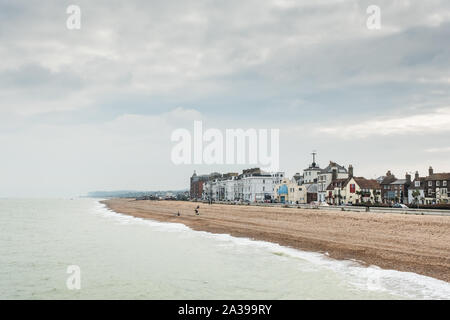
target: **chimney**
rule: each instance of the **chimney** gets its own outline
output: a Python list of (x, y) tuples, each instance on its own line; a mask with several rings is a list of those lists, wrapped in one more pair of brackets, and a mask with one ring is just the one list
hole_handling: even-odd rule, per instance
[(407, 181), (408, 184), (412, 183), (411, 182), (411, 175), (408, 173), (406, 173), (405, 177)]
[(350, 164), (348, 168), (348, 174), (351, 179), (353, 176), (353, 166)]
[(388, 175), (388, 177), (392, 175), (390, 170), (388, 170), (386, 174), (387, 177)]
[(419, 179), (419, 175), (418, 171), (416, 171), (415, 176), (415, 180), (418, 180)]
[(429, 170), (429, 176), (433, 175), (433, 169), (430, 165)]
[(332, 171), (332, 181), (336, 180), (337, 178), (337, 171), (338, 170), (334, 169)]

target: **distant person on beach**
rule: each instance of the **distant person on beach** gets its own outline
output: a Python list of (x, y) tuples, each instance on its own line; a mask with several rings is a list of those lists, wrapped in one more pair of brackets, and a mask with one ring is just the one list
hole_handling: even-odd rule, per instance
[(180, 216), (180, 212), (178, 210), (177, 215), (178, 216)]
[(198, 206), (195, 210), (195, 214), (198, 215), (199, 215), (199, 211), (198, 208), (199, 208)]

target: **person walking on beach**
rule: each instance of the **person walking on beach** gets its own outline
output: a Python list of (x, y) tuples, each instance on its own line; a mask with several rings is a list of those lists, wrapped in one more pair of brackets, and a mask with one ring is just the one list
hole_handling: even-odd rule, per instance
[(198, 215), (199, 215), (199, 210), (200, 206), (196, 206), (198, 207), (195, 209), (195, 214)]

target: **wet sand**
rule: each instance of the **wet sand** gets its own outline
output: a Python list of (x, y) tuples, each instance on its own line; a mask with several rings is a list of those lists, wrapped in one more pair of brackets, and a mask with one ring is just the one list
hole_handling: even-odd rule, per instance
[[(417, 273), (450, 282), (450, 217), (395, 214), (330, 211), (311, 209), (279, 208), (233, 205), (208, 204), (179, 201), (139, 201), (128, 199), (112, 199), (103, 202), (112, 210), (119, 213), (165, 222), (182, 223), (195, 230), (229, 234), (235, 236), (267, 241), (302, 250), (326, 253), (333, 259), (353, 259), (367, 265), (375, 265), (383, 268)], [(200, 216), (195, 215), (194, 209), (200, 204)], [(178, 211), (182, 216), (176, 216)]]

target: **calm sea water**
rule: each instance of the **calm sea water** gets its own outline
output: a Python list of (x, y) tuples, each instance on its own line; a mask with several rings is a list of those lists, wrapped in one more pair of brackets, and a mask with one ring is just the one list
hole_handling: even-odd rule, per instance
[[(421, 275), (379, 269), (375, 267), (365, 268), (352, 261), (336, 261), (328, 258), (324, 255), (299, 251), (264, 242), (194, 231), (182, 225), (162, 223), (134, 218), (109, 211), (95, 199), (30, 200), (0, 199), (0, 299), (343, 299), (394, 299), (405, 298), (420, 299), (427, 298), (450, 299), (450, 284)], [(81, 273), (81, 290), (69, 290), (65, 282), (69, 276), (66, 269), (71, 265), (79, 266)]]

